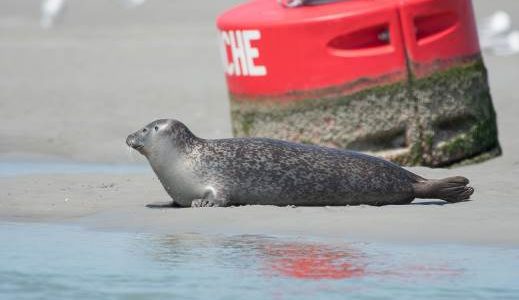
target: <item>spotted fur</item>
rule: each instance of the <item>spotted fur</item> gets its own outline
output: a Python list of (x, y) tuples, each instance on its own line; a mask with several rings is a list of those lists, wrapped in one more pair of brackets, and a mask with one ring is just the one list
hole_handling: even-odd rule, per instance
[[(221, 206), (254, 204), (263, 205), (329, 206), (366, 204), (371, 205), (404, 204), (412, 202), (417, 195), (423, 198), (431, 196), (439, 198), (442, 180), (427, 180), (388, 161), (361, 153), (317, 146), (300, 144), (265, 138), (238, 138), (209, 140), (197, 137), (181, 122), (174, 120), (158, 120), (148, 125), (143, 129), (128, 136), (127, 144), (146, 156), (157, 176), (177, 206)], [(455, 195), (458, 201), (467, 199), (472, 193), (466, 185), (469, 181), (465, 179), (453, 186), (461, 191)], [(452, 185), (448, 185), (449, 193), (453, 194)]]

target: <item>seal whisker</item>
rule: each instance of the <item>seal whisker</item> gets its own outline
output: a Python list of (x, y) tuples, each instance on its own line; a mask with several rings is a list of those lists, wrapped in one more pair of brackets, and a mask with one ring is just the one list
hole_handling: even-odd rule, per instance
[(135, 157), (135, 151), (133, 151), (134, 149), (129, 146), (127, 146), (127, 155), (131, 161), (135, 161), (136, 160)]

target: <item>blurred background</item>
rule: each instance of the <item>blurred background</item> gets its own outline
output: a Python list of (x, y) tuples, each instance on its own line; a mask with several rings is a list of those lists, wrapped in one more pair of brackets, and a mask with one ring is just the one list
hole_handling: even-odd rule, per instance
[[(60, 158), (89, 162), (137, 162), (142, 158), (128, 157), (125, 139), (128, 134), (157, 118), (175, 118), (184, 122), (197, 134), (206, 138), (231, 137), (229, 106), (223, 70), (221, 65), (215, 20), (217, 15), (227, 8), (244, 1), (234, 0), (203, 1), (131, 0), (0, 0), (0, 157), (35, 157)], [(519, 148), (515, 130), (519, 108), (519, 95), (515, 89), (519, 73), (519, 55), (515, 53), (514, 38), (503, 35), (498, 39), (482, 40), (486, 65), (489, 70), (492, 95), (498, 115), (500, 139), (505, 155)], [(479, 24), (497, 28), (508, 22), (503, 16), (489, 19), (496, 11), (507, 12), (509, 31), (519, 30), (519, 2), (512, 0), (474, 0), (474, 5)]]

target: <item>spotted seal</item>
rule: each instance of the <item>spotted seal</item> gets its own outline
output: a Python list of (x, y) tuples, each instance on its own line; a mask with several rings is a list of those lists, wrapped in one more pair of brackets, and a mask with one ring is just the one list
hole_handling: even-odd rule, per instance
[(450, 202), (466, 201), (475, 190), (467, 185), (469, 181), (464, 177), (459, 176), (436, 180), (424, 178), (383, 159), (356, 152), (264, 138), (203, 139), (196, 136), (181, 122), (171, 119), (161, 119), (153, 122), (127, 137), (126, 143), (146, 157), (168, 194), (172, 197), (174, 205), (185, 207), (228, 206), (235, 205), (320, 206), (408, 204), (416, 198), (441, 199)]

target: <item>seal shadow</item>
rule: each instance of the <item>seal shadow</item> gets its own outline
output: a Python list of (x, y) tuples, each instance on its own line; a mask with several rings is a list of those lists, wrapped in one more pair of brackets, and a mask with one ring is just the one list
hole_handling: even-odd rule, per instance
[[(442, 200), (423, 201), (413, 202), (405, 204), (399, 204), (402, 205), (410, 205), (417, 206), (415, 205), (427, 206), (434, 205), (441, 206), (453, 204), (461, 202), (466, 202), (473, 201), (469, 199), (461, 201), (457, 202), (449, 202)], [(188, 207), (183, 207), (171, 201), (169, 202), (157, 202), (146, 204), (145, 207), (155, 209), (175, 209), (190, 208)]]
[(155, 209), (162, 209), (167, 208), (176, 209), (185, 208), (178, 205), (171, 201), (167, 202), (157, 202), (146, 204), (145, 207)]
[(421, 205), (425, 206), (432, 205), (442, 206), (447, 205), (454, 204), (462, 202), (468, 202), (473, 200), (468, 199), (467, 200), (463, 200), (458, 202), (449, 202), (442, 200), (423, 201), (413, 202), (406, 205)]
[(449, 204), (449, 202), (444, 201), (440, 200), (438, 201), (428, 201), (418, 202), (414, 203), (414, 202), (407, 204), (410, 205), (420, 205), (425, 206), (434, 205), (441, 206)]

